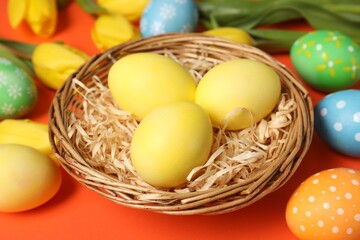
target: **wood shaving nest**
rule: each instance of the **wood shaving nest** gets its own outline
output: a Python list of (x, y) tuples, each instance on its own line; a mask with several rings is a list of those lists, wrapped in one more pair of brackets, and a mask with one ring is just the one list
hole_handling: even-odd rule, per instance
[[(73, 112), (69, 120), (68, 129), (68, 136), (82, 153), (85, 160), (90, 166), (116, 178), (123, 183), (153, 189), (157, 189), (143, 181), (137, 174), (131, 162), (130, 155), (131, 140), (138, 123), (129, 112), (120, 109), (114, 100), (108, 88), (95, 74), (91, 83), (86, 85), (80, 81), (74, 78), (72, 84), (73, 90), (81, 96), (82, 112), (79, 120), (79, 113)], [(289, 135), (287, 130), (292, 121), (292, 117), (296, 107), (296, 102), (286, 93), (282, 93), (278, 104), (269, 116), (248, 128), (237, 131), (228, 131), (214, 127), (214, 138), (210, 156), (207, 162), (202, 166), (197, 167), (191, 171), (187, 178), (187, 183), (174, 189), (164, 189), (168, 191), (183, 193), (222, 187), (243, 181), (253, 172), (266, 168), (276, 157), (275, 152), (286, 144)], [(198, 83), (205, 72), (221, 62), (216, 61), (208, 62), (204, 56), (198, 60), (178, 59), (165, 50), (164, 55), (169, 56), (188, 68)]]

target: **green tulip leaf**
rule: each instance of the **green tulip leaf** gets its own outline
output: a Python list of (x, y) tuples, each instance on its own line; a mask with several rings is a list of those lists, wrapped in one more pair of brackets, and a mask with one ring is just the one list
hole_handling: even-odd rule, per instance
[(76, 0), (76, 1), (83, 10), (88, 13), (93, 14), (101, 14), (109, 12), (104, 8), (103, 8), (97, 4), (94, 0)]

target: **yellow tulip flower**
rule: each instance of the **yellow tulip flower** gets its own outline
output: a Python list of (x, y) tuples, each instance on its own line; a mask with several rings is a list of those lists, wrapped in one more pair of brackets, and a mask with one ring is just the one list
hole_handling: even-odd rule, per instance
[(216, 28), (202, 32), (205, 34), (221, 37), (225, 39), (231, 40), (238, 43), (242, 44), (253, 45), (253, 40), (251, 36), (245, 31), (241, 29), (232, 27), (218, 27), (220, 28)]
[(147, 5), (150, 0), (98, 0), (97, 2), (99, 6), (103, 7), (104, 8), (111, 13), (123, 15), (122, 16), (133, 22), (135, 22), (139, 20), (141, 16), (143, 11)]
[(91, 34), (93, 40), (98, 49), (102, 51), (106, 50), (116, 45), (135, 39), (140, 38), (139, 30), (132, 25), (131, 22), (121, 15), (109, 14), (104, 15), (100, 15), (96, 20), (93, 28)]
[(48, 136), (48, 124), (36, 122), (29, 119), (6, 119), (0, 122), (0, 144), (20, 144), (29, 146), (34, 148), (44, 153), (44, 154), (51, 155), (52, 153), (51, 145)]
[(51, 36), (55, 32), (57, 21), (57, 7), (56, 0), (9, 0), (8, 5), (8, 15), (10, 24), (13, 29), (20, 25), (21, 22), (26, 21), (32, 30), (36, 35), (47, 37)]
[(42, 83), (48, 87), (53, 89), (57, 89), (65, 82), (67, 78), (89, 59), (89, 56), (83, 52), (75, 48), (65, 44), (57, 43), (53, 42), (49, 43), (44, 43), (37, 45), (33, 53), (32, 58), (32, 63), (33, 63), (36, 76)]

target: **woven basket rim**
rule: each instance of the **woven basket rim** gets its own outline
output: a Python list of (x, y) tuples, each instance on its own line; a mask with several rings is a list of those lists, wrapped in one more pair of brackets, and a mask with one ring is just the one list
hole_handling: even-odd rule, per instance
[[(313, 108), (311, 99), (306, 89), (290, 70), (284, 65), (271, 56), (261, 50), (251, 46), (238, 44), (220, 38), (199, 33), (169, 33), (132, 41), (117, 46), (95, 55), (68, 78), (64, 84), (57, 90), (49, 110), (49, 138), (55, 155), (64, 169), (75, 179), (87, 187), (112, 201), (125, 206), (168, 214), (179, 215), (208, 214), (220, 214), (237, 210), (247, 206), (255, 202), (284, 185), (297, 169), (310, 145), (313, 133)], [(92, 75), (101, 73), (105, 79), (110, 65), (117, 59), (130, 53), (147, 51), (161, 53), (165, 47), (171, 51), (182, 56), (195, 57), (200, 53), (200, 47), (205, 47), (214, 50), (208, 57), (211, 61), (215, 60), (223, 61), (230, 55), (259, 60), (273, 67), (281, 77), (284, 89), (290, 93), (300, 107), (296, 111), (296, 118), (291, 129), (294, 133), (290, 141), (284, 147), (284, 155), (279, 163), (271, 165), (253, 178), (218, 189), (211, 189), (201, 192), (181, 193), (150, 189), (121, 182), (96, 168), (90, 166), (84, 158), (83, 153), (74, 147), (73, 142), (67, 135), (69, 106), (77, 104), (76, 95), (71, 87), (74, 79), (87, 83)], [(154, 201), (154, 199), (158, 199), (167, 203)]]

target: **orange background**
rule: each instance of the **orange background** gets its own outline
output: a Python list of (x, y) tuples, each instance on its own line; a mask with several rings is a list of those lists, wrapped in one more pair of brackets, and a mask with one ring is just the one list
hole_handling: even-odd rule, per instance
[[(30, 211), (14, 214), (0, 213), (0, 239), (8, 240), (17, 239), (44, 239), (48, 240), (57, 239), (165, 239), (241, 239), (292, 240), (296, 238), (287, 227), (285, 219), (285, 207), (290, 196), (298, 185), (312, 174), (325, 169), (336, 167), (350, 167), (360, 170), (360, 159), (348, 157), (335, 152), (328, 147), (315, 133), (312, 144), (305, 158), (295, 174), (283, 187), (250, 206), (231, 213), (213, 216), (172, 216), (134, 209), (115, 204), (83, 186), (63, 171), (63, 184), (57, 195), (44, 205)], [(91, 40), (90, 32), (94, 22), (94, 18), (80, 9), (78, 5), (73, 2), (65, 9), (59, 12), (57, 30), (53, 37), (46, 39), (37, 37), (24, 25), (17, 29), (10, 29), (6, 11), (7, 0), (0, 0), (0, 37), (32, 43), (37, 43), (56, 40), (61, 41), (80, 49), (91, 55), (99, 52)], [(36, 121), (47, 123), (47, 112), (55, 92), (45, 87), (35, 80), (39, 90), (39, 99), (37, 107), (26, 117)], [(294, 72), (294, 69), (287, 54), (276, 54), (276, 58)], [(314, 106), (325, 94), (313, 90), (305, 85), (311, 94)], [(360, 89), (360, 84), (357, 84), (356, 89)]]

